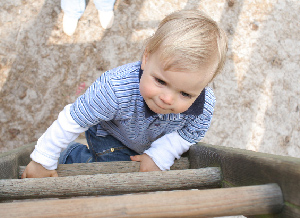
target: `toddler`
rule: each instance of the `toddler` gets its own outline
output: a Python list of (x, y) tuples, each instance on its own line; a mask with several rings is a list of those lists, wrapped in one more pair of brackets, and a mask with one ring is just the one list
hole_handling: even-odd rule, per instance
[[(215, 102), (213, 91), (207, 85), (221, 70), (224, 64), (227, 47), (227, 39), (225, 34), (212, 19), (199, 10), (182, 10), (168, 15), (160, 24), (156, 32), (146, 43), (141, 61), (124, 65), (103, 73), (74, 103), (66, 106), (54, 122), (39, 139), (31, 156), (32, 160), (23, 173), (22, 178), (31, 177), (42, 177), (57, 176), (56, 168), (58, 163), (85, 163), (101, 161), (140, 161), (140, 171), (169, 170), (173, 163), (194, 144), (202, 139), (210, 126)], [(88, 146), (73, 142), (81, 132), (85, 132)]]

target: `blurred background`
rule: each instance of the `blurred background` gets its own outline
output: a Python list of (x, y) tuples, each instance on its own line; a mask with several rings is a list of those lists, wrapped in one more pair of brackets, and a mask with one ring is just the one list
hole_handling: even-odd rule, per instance
[(281, 155), (300, 157), (300, 127), (299, 123), (300, 93), (300, 2), (296, 0), (279, 1), (275, 0), (126, 0), (118, 0), (115, 4), (115, 19), (112, 29), (104, 30), (100, 25), (95, 6), (90, 0), (74, 35), (70, 37), (62, 32), (62, 13), (59, 0), (10, 0), (12, 1), (0, 1), (0, 152), (4, 152), (37, 140), (56, 118), (65, 105), (74, 101), (97, 78), (105, 71), (123, 64), (140, 60), (143, 50), (144, 40), (153, 34), (158, 24), (167, 14), (180, 9), (202, 9), (223, 27), (229, 37), (229, 49), (224, 70), (210, 85), (214, 90), (217, 100), (211, 128), (202, 141), (207, 143)]

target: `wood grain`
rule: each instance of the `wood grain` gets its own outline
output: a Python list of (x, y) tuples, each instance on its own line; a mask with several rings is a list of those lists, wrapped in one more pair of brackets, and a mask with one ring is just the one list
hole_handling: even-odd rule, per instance
[(112, 195), (137, 192), (159, 191), (198, 188), (204, 188), (220, 187), (221, 183), (221, 173), (219, 168), (205, 168), (201, 169), (195, 169), (148, 172), (120, 173), (108, 174), (86, 175), (63, 177), (37, 178), (16, 179), (0, 180), (0, 200), (18, 199), (41, 198), (66, 197), (79, 196)]
[(232, 148), (206, 144), (202, 143), (198, 143), (197, 145), (191, 147), (189, 153), (191, 168), (212, 167), (220, 167), (223, 175), (223, 187), (231, 187), (255, 185), (270, 183), (276, 183), (281, 187), (285, 202), (285, 206), (281, 216), (285, 218), (291, 218), (300, 217), (300, 159), (291, 157), (268, 154), (241, 149)]
[(269, 184), (265, 185), (233, 188), (225, 188), (205, 190), (197, 190), (175, 191), (150, 193), (146, 194), (103, 197), (82, 198), (72, 199), (49, 200), (29, 202), (7, 203), (0, 204), (0, 217), (4, 218), (8, 217), (80, 217), (136, 217), (140, 218), (147, 217), (194, 217), (203, 218), (221, 216), (231, 216), (243, 214), (248, 215), (271, 214), (280, 212), (283, 206), (283, 201), (280, 188), (275, 184)]
[[(59, 164), (57, 170), (59, 177), (71, 176), (82, 175), (107, 174), (116, 173), (121, 173), (138, 172), (139, 170), (140, 164), (139, 162), (129, 161), (116, 161), (114, 162), (103, 162), (85, 163), (63, 164)], [(189, 161), (187, 157), (181, 157), (180, 159), (176, 160), (171, 168), (171, 170), (180, 170), (187, 169), (191, 166), (189, 166)], [(24, 170), (25, 170), (25, 166), (20, 166), (19, 169), (19, 178), (21, 178), (21, 176)]]

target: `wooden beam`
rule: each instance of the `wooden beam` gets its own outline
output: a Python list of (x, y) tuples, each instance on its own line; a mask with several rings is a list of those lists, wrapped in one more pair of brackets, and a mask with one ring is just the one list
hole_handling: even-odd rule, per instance
[(10, 151), (3, 153), (0, 154), (0, 179), (17, 179), (18, 177), (18, 166), (25, 165), (27, 165), (30, 161), (30, 157), (29, 157), (32, 152), (34, 148), (35, 143), (33, 143), (14, 149)]
[(221, 181), (221, 173), (219, 168), (206, 168), (202, 169), (196, 169), (165, 171), (146, 172), (124, 173), (107, 174), (87, 175), (64, 177), (36, 178), (17, 179), (7, 180), (0, 180), (0, 200), (20, 199), (39, 198), (71, 197), (74, 196), (110, 195), (139, 192), (159, 191), (168, 190), (188, 189), (195, 188), (204, 188), (220, 187)]
[(211, 145), (202, 143), (198, 143), (197, 145), (191, 147), (189, 153), (191, 168), (212, 167), (220, 167), (223, 175), (223, 187), (230, 187), (256, 185), (271, 183), (276, 183), (281, 187), (285, 201), (285, 206), (280, 217), (291, 218), (300, 217), (300, 159), (291, 157), (267, 154), (240, 149)]
[[(105, 162), (85, 163), (63, 164), (59, 164), (58, 167), (57, 172), (60, 178), (61, 177), (81, 175), (108, 174), (115, 173), (121, 173), (138, 172), (139, 170), (140, 164), (139, 162), (129, 161), (119, 161), (117, 162)], [(188, 169), (189, 167), (189, 161), (187, 157), (183, 157), (178, 160), (176, 160), (171, 168), (171, 170), (179, 170)], [(25, 166), (20, 166), (19, 169), (19, 178), (21, 178), (21, 176), (24, 170), (25, 170)]]
[(68, 217), (136, 217), (140, 218), (147, 217), (194, 217), (203, 218), (220, 216), (249, 215), (268, 214), (279, 213), (283, 206), (283, 201), (281, 191), (278, 185), (274, 184), (265, 185), (233, 188), (228, 188), (204, 190), (194, 190), (178, 191), (160, 192), (144, 194), (135, 194), (118, 196), (102, 197), (81, 198), (73, 199), (48, 200), (40, 201), (26, 202), (6, 203), (0, 204), (0, 217), (4, 218), (9, 217)]

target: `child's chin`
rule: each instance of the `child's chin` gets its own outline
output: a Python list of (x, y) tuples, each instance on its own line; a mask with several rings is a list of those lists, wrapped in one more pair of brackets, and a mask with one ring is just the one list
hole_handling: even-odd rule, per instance
[(148, 103), (146, 102), (150, 110), (157, 114), (167, 114), (172, 113), (168, 110), (165, 110), (156, 105), (154, 102), (148, 102)]
[(164, 111), (163, 110), (156, 107), (149, 107), (151, 111), (152, 111), (157, 114), (166, 114), (162, 112)]

